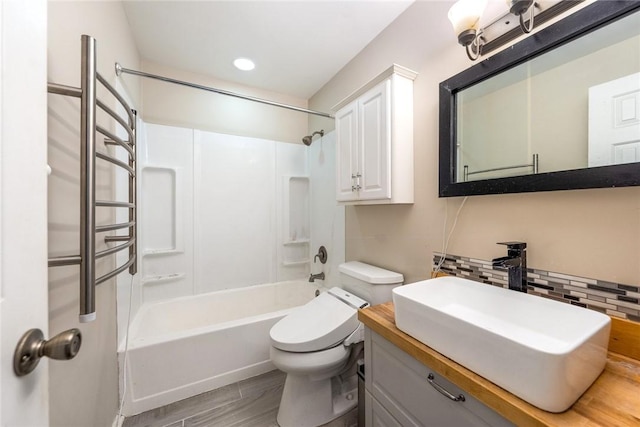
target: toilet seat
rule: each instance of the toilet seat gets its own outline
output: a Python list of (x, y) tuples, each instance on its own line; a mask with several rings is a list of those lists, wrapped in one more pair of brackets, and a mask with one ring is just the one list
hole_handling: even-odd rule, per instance
[[(333, 347), (340, 343), (359, 326), (357, 315), (357, 304), (367, 303), (349, 294), (339, 288), (332, 288), (330, 291), (323, 293), (305, 305), (298, 308), (275, 324), (270, 332), (271, 342), (274, 347), (281, 350), (298, 353), (319, 351)], [(351, 301), (355, 298), (359, 300), (355, 304)]]
[(350, 350), (342, 345), (339, 345), (332, 348), (316, 352), (298, 353), (280, 350), (274, 347), (270, 348), (270, 357), (272, 362), (277, 368), (290, 374), (311, 376), (316, 379), (321, 378), (329, 378), (337, 374), (344, 366), (350, 354)]

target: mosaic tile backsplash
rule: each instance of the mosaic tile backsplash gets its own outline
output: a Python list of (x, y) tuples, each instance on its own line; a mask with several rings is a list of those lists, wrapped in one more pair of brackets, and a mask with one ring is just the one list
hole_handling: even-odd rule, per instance
[[(528, 293), (598, 311), (608, 315), (640, 322), (640, 287), (581, 277), (536, 269), (527, 268)], [(445, 259), (441, 267), (441, 271), (451, 275), (461, 277), (491, 285), (508, 288), (507, 271), (493, 269), (491, 261), (476, 259), (448, 254), (444, 254)], [(436, 252), (433, 257), (434, 267), (441, 261), (442, 254)]]

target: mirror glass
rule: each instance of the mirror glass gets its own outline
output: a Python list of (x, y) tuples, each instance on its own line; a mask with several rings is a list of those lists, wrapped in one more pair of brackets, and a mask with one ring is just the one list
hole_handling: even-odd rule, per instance
[(454, 114), (455, 145), (451, 149), (453, 169), (452, 180), (457, 183), (640, 162), (640, 12), (636, 12), (563, 45), (455, 93)]

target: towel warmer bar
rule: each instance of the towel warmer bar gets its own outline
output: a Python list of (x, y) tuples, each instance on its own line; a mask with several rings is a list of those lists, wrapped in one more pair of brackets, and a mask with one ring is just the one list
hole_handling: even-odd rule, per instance
[[(95, 319), (95, 286), (109, 280), (127, 269), (132, 276), (137, 273), (136, 170), (136, 112), (130, 108), (125, 99), (96, 71), (96, 40), (88, 35), (81, 35), (81, 84), (80, 88), (52, 83), (48, 84), (48, 93), (81, 98), (80, 125), (80, 255), (53, 257), (48, 260), (49, 267), (72, 265), (80, 265), (80, 305), (79, 316), (80, 322), (88, 322)], [(125, 170), (128, 174), (129, 193), (127, 202), (96, 200), (96, 159), (107, 161)], [(96, 226), (95, 207), (118, 208), (129, 209), (128, 222), (122, 223)], [(95, 264), (96, 259), (111, 255), (128, 248), (128, 261), (107, 274), (96, 278)], [(123, 148), (127, 153), (129, 162), (124, 162), (106, 154), (96, 152), (96, 133), (103, 134), (105, 144)], [(96, 115), (97, 107), (109, 115), (127, 133), (127, 140), (122, 139), (112, 132), (97, 124)], [(97, 82), (103, 85), (124, 109), (127, 115), (126, 120), (96, 97)], [(112, 231), (120, 229), (128, 229), (128, 235), (105, 236), (105, 243), (125, 242), (96, 253), (96, 234)]]
[(524, 164), (492, 168), (490, 169), (480, 170), (469, 172), (469, 165), (464, 165), (463, 172), (463, 176), (464, 182), (468, 181), (469, 175), (481, 174), (491, 172), (523, 168), (531, 167), (533, 175), (539, 173), (539, 154), (533, 154), (532, 159), (532, 163), (528, 164)]

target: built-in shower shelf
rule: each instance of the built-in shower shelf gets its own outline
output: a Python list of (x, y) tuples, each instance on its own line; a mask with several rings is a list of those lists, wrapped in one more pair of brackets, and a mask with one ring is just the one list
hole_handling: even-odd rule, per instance
[(152, 250), (147, 250), (143, 251), (142, 255), (145, 256), (160, 256), (164, 255), (181, 254), (185, 252), (183, 250), (169, 249), (154, 249)]
[(306, 259), (308, 260), (304, 260), (289, 262), (283, 262), (283, 266), (288, 267), (296, 266), (305, 265), (310, 263), (310, 260)]
[(283, 238), (281, 257), (283, 267), (289, 267), (304, 266), (309, 264), (310, 253), (309, 249), (310, 243), (310, 184), (309, 177), (305, 176), (284, 176), (284, 185)]
[(161, 275), (153, 276), (145, 276), (142, 280), (143, 283), (156, 283), (172, 281), (181, 279), (185, 277), (185, 273), (176, 273), (174, 274)]
[(283, 243), (284, 246), (299, 245), (305, 244), (309, 244), (310, 243), (310, 239), (298, 239), (300, 240), (291, 241), (287, 241)]

